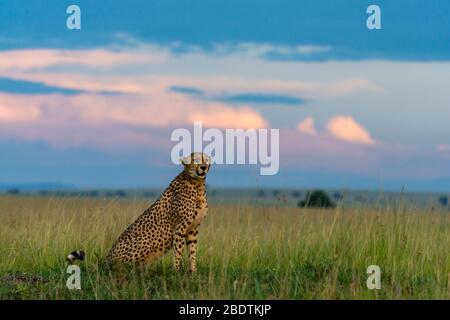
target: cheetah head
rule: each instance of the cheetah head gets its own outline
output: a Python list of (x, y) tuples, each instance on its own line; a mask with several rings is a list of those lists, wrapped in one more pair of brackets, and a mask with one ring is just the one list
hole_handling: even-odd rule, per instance
[(184, 171), (188, 173), (192, 177), (198, 179), (205, 179), (207, 173), (210, 167), (211, 163), (211, 158), (207, 155), (203, 153), (197, 152), (191, 153), (191, 155), (181, 159), (181, 162), (184, 166)]

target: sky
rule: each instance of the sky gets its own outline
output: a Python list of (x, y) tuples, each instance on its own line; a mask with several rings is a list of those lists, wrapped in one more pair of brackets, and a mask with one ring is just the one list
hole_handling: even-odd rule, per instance
[[(0, 186), (57, 185), (81, 188), (136, 188), (165, 186), (182, 168), (170, 162), (171, 132), (177, 128), (192, 128), (194, 120), (201, 120), (207, 128), (275, 128), (280, 130), (280, 171), (275, 176), (261, 176), (257, 165), (216, 165), (210, 172), (207, 183), (215, 187), (337, 188), (352, 189), (429, 191), (448, 192), (450, 188), (450, 18), (450, 2), (437, 0), (422, 1), (410, 0), (384, 1), (344, 0), (340, 1), (260, 0), (120, 1), (0, 0)], [(77, 4), (81, 10), (81, 31), (66, 28), (67, 6)], [(373, 3), (381, 8), (381, 30), (368, 30), (366, 9)]]

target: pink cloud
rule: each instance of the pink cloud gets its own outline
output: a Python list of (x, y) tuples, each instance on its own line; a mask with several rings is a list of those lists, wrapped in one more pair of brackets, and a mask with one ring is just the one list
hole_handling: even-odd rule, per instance
[(438, 144), (440, 145), (436, 145), (438, 146), (436, 147), (438, 151), (443, 152), (450, 152), (450, 145), (448, 144)]
[(169, 75), (165, 74), (159, 75), (117, 74), (113, 72), (108, 74), (69, 72), (51, 72), (43, 70), (11, 69), (0, 69), (0, 75), (18, 80), (41, 82), (53, 86), (58, 86), (76, 90), (99, 91), (103, 90), (127, 93), (148, 93), (175, 85), (181, 86), (196, 87), (204, 90), (207, 95), (212, 96), (221, 95), (225, 92), (235, 94), (251, 92), (269, 92), (301, 98), (316, 100), (343, 95), (365, 90), (377, 90), (374, 85), (367, 81), (359, 80), (346, 80), (329, 83), (303, 82), (304, 81), (269, 79), (249, 79), (244, 76), (223, 76)]
[[(149, 92), (152, 85), (163, 82), (189, 86), (197, 86), (212, 95), (221, 94), (225, 92), (231, 93), (256, 92), (271, 92), (315, 100), (350, 94), (355, 92), (366, 91), (380, 92), (381, 88), (365, 78), (356, 78), (340, 79), (333, 81), (300, 81), (289, 78), (283, 79), (275, 79), (270, 76), (255, 78), (244, 74), (223, 76), (220, 72), (211, 74), (199, 74), (194, 70), (185, 72), (183, 76), (170, 74), (174, 71), (171, 66), (179, 64), (193, 66), (197, 65), (232, 66), (245, 66), (249, 63), (248, 59), (240, 56), (226, 55), (211, 56), (200, 51), (187, 53), (180, 57), (172, 54), (168, 48), (150, 44), (140, 44), (135, 47), (122, 47), (115, 49), (97, 49), (75, 50), (49, 49), (29, 49), (4, 51), (0, 52), (0, 75), (16, 79), (42, 82), (48, 85), (55, 85), (73, 89), (92, 90), (105, 90), (125, 92)], [(118, 69), (114, 67), (126, 65), (142, 69), (155, 64), (161, 64), (162, 74), (154, 75), (132, 72), (128, 75), (124, 68)], [(83, 66), (91, 70), (70, 68), (63, 67)], [(306, 45), (303, 50), (318, 49)], [(275, 62), (259, 61), (269, 66)], [(62, 67), (56, 70), (49, 70), (49, 67)], [(93, 72), (102, 69), (101, 73)]]
[(154, 94), (142, 95), (105, 95), (85, 94), (69, 96), (65, 95), (22, 95), (0, 94), (0, 136), (13, 136), (29, 139), (43, 139), (52, 144), (63, 146), (73, 144), (93, 144), (101, 146), (116, 142), (146, 145), (151, 135), (150, 130), (164, 130), (177, 127), (191, 128), (194, 120), (204, 121), (204, 127), (231, 128), (257, 128), (269, 126), (268, 122), (256, 111), (248, 107), (234, 108), (223, 104), (204, 101), (197, 101), (185, 96), (171, 93), (163, 90)]
[(387, 144), (375, 143), (371, 148), (367, 148), (365, 144), (357, 143), (349, 143), (345, 140), (338, 139), (328, 134), (318, 134), (313, 136), (302, 134), (298, 130), (286, 129), (280, 131), (280, 163), (282, 167), (298, 170), (317, 170), (317, 172), (325, 173), (329, 171), (369, 176), (379, 180), (382, 185), (383, 178), (415, 178), (419, 179), (440, 178), (444, 176), (450, 176), (450, 171), (448, 167), (448, 157), (450, 153), (415, 145)]
[(29, 105), (23, 104), (16, 106), (11, 106), (11, 100), (7, 98), (9, 97), (4, 95), (0, 95), (0, 123), (8, 123), (6, 122), (15, 123), (28, 122), (37, 120), (41, 115), (41, 111), (39, 107), (35, 105)]
[(311, 117), (307, 117), (301, 122), (297, 125), (297, 130), (302, 133), (309, 135), (316, 135), (317, 133), (317, 132), (314, 125), (314, 119)]
[(371, 136), (367, 129), (366, 129), (352, 118), (353, 117), (347, 116), (337, 116), (331, 119), (330, 119), (327, 125), (327, 130), (331, 135), (337, 139), (349, 142), (367, 145), (375, 145), (375, 140)]
[(169, 56), (163, 52), (134, 50), (127, 50), (127, 51), (100, 49), (78, 50), (46, 49), (26, 49), (22, 50), (10, 50), (0, 52), (0, 71), (4, 72), (9, 70), (20, 71), (32, 69), (42, 69), (50, 66), (65, 65), (82, 65), (92, 67), (110, 67), (115, 65), (132, 64), (140, 64), (144, 63), (149, 64), (159, 64), (165, 62)]
[(198, 120), (202, 121), (204, 126), (224, 129), (229, 128), (241, 128), (245, 129), (256, 128), (265, 128), (269, 127), (269, 123), (255, 111), (249, 107), (245, 107), (237, 109), (233, 109), (216, 103), (213, 107), (206, 110), (197, 111), (189, 115), (188, 120), (192, 123)]
[(372, 173), (376, 171), (378, 160), (377, 153), (371, 148), (366, 148), (359, 144), (351, 144), (338, 140), (331, 136), (322, 134), (318, 134), (313, 136), (303, 134), (297, 130), (285, 129), (280, 132), (280, 162), (283, 167), (293, 168), (297, 170), (307, 170), (311, 169), (341, 171), (339, 172)]
[(331, 84), (328, 89), (327, 93), (332, 96), (338, 96), (345, 95), (351, 93), (360, 91), (369, 90), (374, 92), (381, 93), (385, 92), (385, 90), (377, 85), (373, 83), (369, 80), (364, 78), (355, 78), (353, 79), (343, 80), (339, 82)]

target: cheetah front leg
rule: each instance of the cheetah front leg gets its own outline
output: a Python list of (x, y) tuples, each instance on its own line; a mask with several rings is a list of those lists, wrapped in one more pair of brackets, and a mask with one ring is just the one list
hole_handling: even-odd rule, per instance
[(195, 273), (196, 269), (196, 264), (197, 244), (197, 240), (198, 230), (191, 230), (187, 235), (187, 239), (186, 244), (188, 248), (189, 252), (190, 260), (190, 271)]
[(174, 266), (176, 270), (180, 270), (182, 263), (182, 255), (184, 244), (185, 237), (185, 233), (182, 227), (181, 226), (176, 229), (173, 239), (174, 259)]

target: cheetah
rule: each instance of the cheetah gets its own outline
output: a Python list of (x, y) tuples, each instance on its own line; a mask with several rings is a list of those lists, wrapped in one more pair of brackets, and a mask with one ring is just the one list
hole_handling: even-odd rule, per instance
[(190, 272), (196, 272), (196, 260), (198, 228), (207, 214), (208, 208), (205, 179), (211, 164), (211, 158), (205, 154), (196, 152), (180, 160), (185, 168), (170, 184), (160, 197), (131, 224), (122, 234), (115, 243), (105, 259), (110, 262), (115, 261), (129, 263), (144, 264), (156, 261), (171, 249), (174, 248), (174, 266), (176, 270), (180, 269), (182, 262), (182, 255), (185, 239), (190, 258)]

